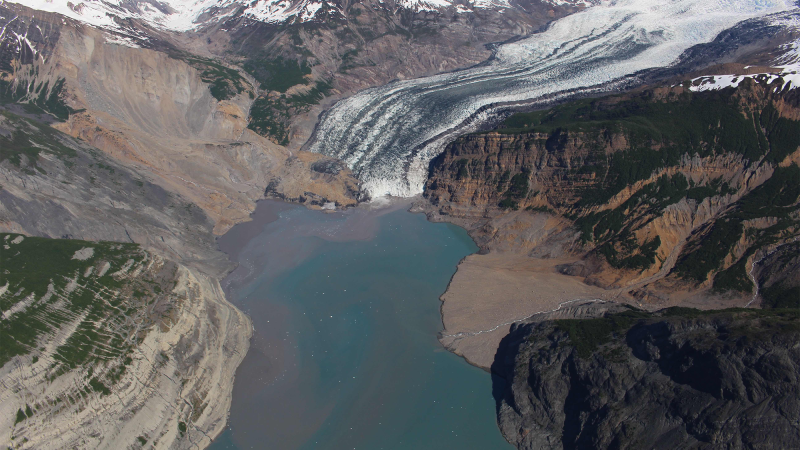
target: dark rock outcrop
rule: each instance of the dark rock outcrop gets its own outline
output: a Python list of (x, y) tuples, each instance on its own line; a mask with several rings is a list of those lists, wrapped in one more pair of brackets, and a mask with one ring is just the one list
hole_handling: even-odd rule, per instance
[(800, 313), (785, 311), (731, 310), (712, 312), (673, 308), (652, 315), (633, 310), (594, 319), (553, 321), (516, 325), (501, 344), (493, 367), (499, 424), (505, 437), (520, 449), (643, 448), (795, 448), (800, 440), (800, 389), (797, 382), (800, 365)]

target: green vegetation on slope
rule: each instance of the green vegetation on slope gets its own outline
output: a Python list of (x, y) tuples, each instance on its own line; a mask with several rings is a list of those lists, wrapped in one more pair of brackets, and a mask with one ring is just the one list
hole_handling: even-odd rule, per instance
[(671, 177), (665, 176), (660, 177), (653, 183), (645, 185), (625, 202), (616, 208), (576, 217), (575, 224), (581, 232), (581, 237), (584, 242), (592, 241), (598, 243), (597, 250), (599, 254), (603, 255), (612, 267), (636, 270), (643, 270), (655, 264), (655, 253), (661, 243), (658, 236), (639, 246), (633, 235), (634, 229), (629, 217), (640, 217), (646, 219), (635, 223), (636, 228), (641, 228), (663, 212), (666, 207), (679, 201), (686, 196), (689, 184), (683, 174), (676, 174)]
[[(51, 379), (78, 367), (91, 368), (103, 362), (104, 376), (97, 375), (89, 381), (88, 388), (107, 395), (109, 386), (118, 381), (131, 359), (127, 356), (155, 319), (153, 308), (172, 286), (174, 269), (167, 268), (155, 275), (144, 269), (150, 257), (135, 244), (26, 237), (15, 234), (0, 234), (0, 341), (0, 367), (16, 356), (33, 354), (37, 361), (40, 355), (52, 358), (47, 375)], [(50, 342), (55, 333), (61, 334), (62, 343)], [(58, 344), (49, 350), (48, 345)]]
[(311, 75), (311, 68), (305, 61), (301, 62), (291, 59), (286, 59), (279, 57), (272, 59), (251, 59), (245, 62), (243, 66), (244, 70), (253, 76), (260, 84), (261, 89), (275, 91), (283, 93), (293, 86), (300, 84), (307, 85), (309, 82), (305, 75)]
[(211, 59), (201, 57), (177, 50), (173, 50), (168, 53), (171, 58), (183, 61), (199, 71), (199, 74), (202, 81), (209, 84), (209, 88), (211, 93), (214, 98), (220, 101), (230, 99), (243, 92), (249, 89), (249, 84), (238, 71), (225, 66)]
[(798, 201), (800, 201), (800, 168), (796, 165), (776, 168), (772, 177), (737, 201), (724, 215), (708, 227), (699, 231), (695, 239), (683, 252), (674, 269), (678, 275), (683, 278), (701, 282), (708, 279), (709, 274), (719, 269), (736, 244), (741, 241), (745, 228), (745, 221), (756, 219), (770, 219), (777, 223), (765, 228), (748, 230), (753, 243), (743, 255), (727, 269), (718, 273), (714, 279), (714, 288), (719, 291), (735, 290), (740, 291), (752, 291), (752, 284), (747, 274), (746, 261), (757, 249), (776, 242), (785, 237), (785, 231), (800, 226), (797, 215)]
[(614, 336), (625, 332), (639, 319), (649, 317), (647, 313), (635, 310), (624, 312), (593, 319), (567, 319), (555, 321), (556, 327), (566, 332), (579, 357), (587, 358), (595, 352), (598, 347), (610, 341)]
[[(661, 240), (640, 243), (634, 237), (634, 232), (660, 215), (666, 207), (684, 198), (698, 202), (710, 197), (735, 194), (737, 190), (718, 177), (699, 186), (679, 174), (671, 177), (664, 176), (642, 187), (620, 206), (598, 212), (586, 212), (598, 205), (603, 205), (624, 189), (650, 177), (659, 170), (679, 166), (682, 160), (696, 155), (702, 157), (732, 153), (741, 155), (747, 164), (778, 164), (800, 146), (800, 122), (780, 117), (772, 102), (760, 103), (749, 98), (755, 82), (747, 80), (740, 88), (698, 93), (685, 92), (656, 95), (653, 90), (640, 94), (576, 101), (547, 110), (514, 115), (505, 121), (499, 133), (515, 135), (534, 133), (546, 136), (545, 148), (550, 153), (559, 154), (577, 137), (589, 151), (583, 163), (568, 174), (567, 181), (579, 182), (592, 174), (594, 180), (578, 190), (570, 215), (581, 232), (582, 241), (595, 243), (596, 249), (613, 267), (643, 270), (655, 263), (655, 252)], [(774, 175), (761, 186), (746, 195), (719, 219), (700, 230), (681, 256), (675, 268), (675, 274), (685, 279), (703, 282), (720, 269), (725, 269), (713, 279), (715, 289), (746, 291), (752, 288), (745, 267), (746, 259), (759, 247), (777, 241), (789, 229), (797, 226), (797, 202), (800, 195), (800, 169), (793, 165), (776, 169)], [(740, 259), (726, 269), (723, 264), (745, 232), (745, 220), (760, 219), (778, 220), (777, 224), (762, 230), (748, 230), (755, 242)], [(623, 144), (616, 152), (606, 153), (612, 137)], [(517, 208), (512, 196), (506, 195), (500, 206)], [(468, 175), (469, 162), (464, 160), (462, 177)]]
[(673, 307), (651, 313), (635, 309), (592, 319), (567, 319), (554, 321), (555, 326), (567, 334), (570, 343), (580, 358), (585, 359), (590, 357), (602, 346), (614, 340), (624, 342), (626, 333), (635, 325), (660, 321), (690, 320), (706, 317), (719, 317), (725, 319), (748, 319), (725, 331), (736, 335), (757, 338), (762, 332), (777, 329), (794, 332), (800, 329), (800, 313), (797, 309), (775, 308), (762, 310), (756, 309), (734, 308), (719, 310), (703, 310), (681, 307)]
[[(585, 133), (600, 144), (606, 141), (611, 134), (622, 134), (625, 138), (628, 147), (607, 157), (598, 144), (578, 173), (595, 173), (603, 182), (601, 186), (593, 186), (582, 191), (577, 206), (602, 205), (623, 189), (638, 181), (649, 178), (656, 170), (677, 165), (684, 155), (710, 156), (714, 154), (737, 153), (754, 162), (763, 157), (770, 162), (779, 162), (800, 145), (800, 122), (778, 117), (777, 111), (770, 104), (757, 113), (742, 112), (742, 106), (735, 89), (726, 90), (674, 95), (663, 101), (655, 98), (652, 92), (634, 96), (621, 96), (599, 99), (579, 100), (544, 111), (516, 114), (507, 119), (497, 132), (505, 134), (540, 133), (547, 135), (546, 148), (553, 153), (567, 146), (569, 133)], [(745, 88), (750, 81), (741, 83)]]
[(37, 164), (40, 153), (48, 153), (63, 159), (76, 156), (75, 151), (62, 143), (58, 138), (59, 132), (46, 125), (23, 118), (4, 110), (0, 110), (0, 131), (9, 130), (5, 133), (0, 132), (0, 162), (8, 160), (16, 166), (24, 169), (31, 174), (33, 170), (43, 171)]
[(38, 81), (38, 69), (30, 65), (19, 71), (28, 71), (28, 77), (19, 77), (16, 81), (0, 80), (0, 103), (19, 103), (33, 108), (33, 112), (46, 112), (60, 120), (65, 120), (73, 113), (78, 112), (66, 105), (63, 98), (65, 78), (58, 78), (51, 86), (49, 81)]
[(299, 114), (306, 112), (325, 97), (331, 89), (330, 83), (318, 82), (306, 92), (288, 96), (284, 94), (279, 97), (261, 96), (257, 98), (251, 107), (250, 114), (249, 128), (259, 134), (268, 137), (280, 145), (287, 145), (289, 141), (289, 128), (291, 118)]

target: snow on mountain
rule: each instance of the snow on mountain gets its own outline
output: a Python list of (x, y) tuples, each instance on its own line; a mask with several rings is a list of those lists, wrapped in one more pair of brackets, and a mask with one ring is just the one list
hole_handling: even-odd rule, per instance
[[(38, 10), (57, 13), (94, 26), (112, 31), (124, 32), (116, 19), (137, 19), (158, 29), (181, 32), (197, 29), (207, 24), (221, 21), (240, 13), (244, 16), (264, 23), (282, 23), (292, 20), (307, 22), (322, 19), (321, 14), (343, 14), (336, 3), (323, 0), (103, 0), (0, 0), (0, 3), (16, 3)], [(454, 7), (459, 12), (468, 12), (480, 9), (506, 9), (512, 7), (508, 0), (470, 0), (466, 1), (448, 0), (394, 0), (393, 6), (416, 11), (437, 11)], [(542, 0), (553, 5), (590, 6), (590, 2), (586, 0)]]
[(313, 20), (324, 6), (328, 6), (331, 9), (338, 11), (338, 8), (325, 2), (306, 0), (292, 2), (288, 0), (258, 0), (244, 11), (244, 15), (258, 21), (269, 23), (282, 23), (295, 16), (301, 22), (307, 22)]
[(695, 92), (699, 92), (713, 90), (720, 90), (729, 87), (736, 87), (744, 80), (749, 78), (759, 81), (765, 81), (769, 84), (780, 78), (784, 81), (780, 86), (776, 86), (775, 90), (786, 89), (795, 89), (800, 87), (800, 67), (797, 66), (793, 67), (785, 67), (781, 72), (775, 73), (763, 73), (747, 75), (727, 75), (705, 76), (696, 78), (692, 80), (692, 85), (689, 89)]
[(227, 14), (216, 15), (217, 20), (230, 15), (236, 11), (237, 0), (141, 0), (137, 1), (117, 0), (87, 0), (74, 2), (67, 0), (0, 0), (4, 3), (16, 3), (37, 10), (57, 13), (84, 23), (100, 28), (115, 31), (121, 31), (121, 27), (115, 19), (137, 19), (157, 28), (176, 31), (186, 31), (197, 27), (203, 23), (198, 21), (199, 17), (213, 8), (219, 11), (227, 9)]

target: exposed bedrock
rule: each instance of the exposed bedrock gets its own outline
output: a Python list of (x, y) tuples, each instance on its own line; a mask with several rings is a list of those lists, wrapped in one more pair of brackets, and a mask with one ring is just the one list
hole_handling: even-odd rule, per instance
[(501, 344), (493, 365), (499, 424), (505, 437), (519, 449), (634, 448), (791, 448), (800, 438), (800, 394), (796, 383), (800, 361), (798, 317), (797, 312), (752, 311), (695, 312), (673, 309), (655, 313), (598, 311), (595, 319), (550, 321), (516, 325)]
[(464, 225), (481, 248), (481, 254), (468, 256), (461, 264), (442, 300), (445, 330), (441, 342), (483, 368), (490, 364), (494, 349), (512, 323), (536, 313), (553, 310), (566, 301), (578, 299), (609, 299), (652, 310), (679, 305), (702, 309), (765, 304), (787, 297), (797, 302), (795, 268), (787, 261), (785, 269), (764, 263), (786, 257), (798, 232), (797, 190), (800, 125), (798, 121), (798, 91), (765, 79), (744, 81), (735, 89), (694, 93), (683, 86), (648, 89), (628, 94), (570, 103), (547, 110), (513, 116), (495, 131), (462, 136), (431, 162), (425, 195), (430, 204), (420, 206), (432, 219)]
[[(15, 58), (23, 58), (18, 53), (25, 49), (37, 56), (8, 67), (4, 77), (10, 91), (31, 91), (15, 101), (37, 103), (38, 97), (49, 98), (49, 103), (38, 105), (49, 112), (59, 112), (63, 123), (53, 124), (56, 128), (101, 150), (128, 167), (138, 170), (147, 180), (183, 197), (201, 208), (213, 221), (215, 234), (223, 233), (235, 223), (248, 219), (257, 199), (263, 198), (266, 186), (277, 179), (279, 192), (285, 181), (288, 192), (300, 189), (297, 185), (315, 175), (309, 166), (318, 156), (303, 157), (287, 166), (287, 159), (294, 154), (247, 129), (254, 88), (244, 76), (218, 62), (186, 53), (167, 44), (157, 50), (119, 45), (107, 33), (53, 14), (34, 12), (18, 5), (6, 5), (5, 14), (16, 18), (12, 26), (24, 26), (15, 33), (39, 37), (26, 44), (7, 48)], [(356, 201), (345, 193), (330, 187), (322, 198), (341, 205), (353, 205)], [(336, 176), (344, 183), (355, 183), (346, 170)], [(227, 78), (214, 80), (209, 73), (224, 73)], [(287, 171), (296, 172), (294, 177), (281, 176)], [(223, 92), (212, 81), (223, 82)], [(38, 19), (25, 19), (32, 14)], [(47, 93), (39, 92), (43, 85)]]

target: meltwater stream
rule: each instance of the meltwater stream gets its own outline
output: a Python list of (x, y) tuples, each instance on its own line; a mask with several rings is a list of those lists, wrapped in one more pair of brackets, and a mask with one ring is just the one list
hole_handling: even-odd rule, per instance
[(220, 247), (241, 265), (222, 283), (230, 300), (252, 318), (255, 330), (250, 349), (236, 375), (231, 414), (227, 430), (212, 445), (211, 450), (234, 449), (510, 449), (497, 428), (490, 374), (445, 351), (436, 338), (442, 328), (439, 299), (461, 259), (478, 249), (463, 229), (451, 225), (429, 223), (423, 215), (407, 213), (407, 204), (376, 210), (360, 208), (343, 213), (328, 214), (274, 201), (261, 201), (251, 222), (238, 225), (219, 240)]
[(429, 162), (458, 134), (473, 130), (489, 117), (494, 105), (514, 103), (538, 104), (557, 100), (580, 93), (597, 93), (636, 83), (630, 76), (649, 69), (669, 66), (677, 62), (684, 51), (696, 45), (711, 42), (718, 34), (742, 21), (796, 9), (794, 0), (593, 0), (594, 6), (556, 21), (545, 31), (516, 42), (500, 45), (494, 59), (484, 65), (436, 76), (397, 82), (365, 91), (339, 102), (323, 116), (307, 146), (309, 150), (336, 157), (346, 162), (363, 182), (363, 188), (374, 197), (385, 195), (412, 196), (422, 192)]

